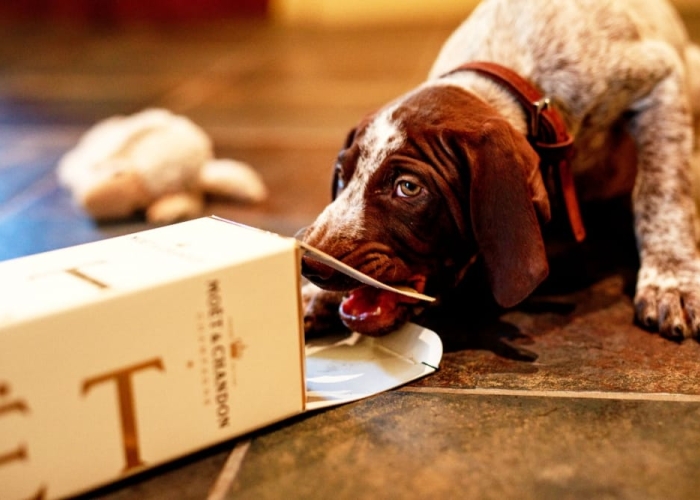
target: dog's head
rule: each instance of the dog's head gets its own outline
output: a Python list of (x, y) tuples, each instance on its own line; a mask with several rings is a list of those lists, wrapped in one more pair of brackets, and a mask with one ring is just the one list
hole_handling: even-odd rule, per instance
[[(467, 266), (478, 255), (483, 258), (494, 297), (501, 306), (509, 307), (524, 299), (547, 276), (548, 268), (539, 222), (549, 220), (549, 202), (539, 168), (539, 158), (522, 134), (518, 132), (490, 106), (462, 89), (451, 86), (426, 86), (392, 103), (360, 123), (349, 135), (335, 165), (333, 189), (334, 200), (301, 236), (306, 242), (381, 281), (395, 285), (406, 285), (436, 296), (454, 286)], [(416, 304), (389, 293), (358, 287), (357, 283), (308, 258), (302, 263), (305, 276), (323, 288), (350, 292), (340, 309), (341, 317), (350, 328), (368, 334), (382, 334), (408, 318)]]

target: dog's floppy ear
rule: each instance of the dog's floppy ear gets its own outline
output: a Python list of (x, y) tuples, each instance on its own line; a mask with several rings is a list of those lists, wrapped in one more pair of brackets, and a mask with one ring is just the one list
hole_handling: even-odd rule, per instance
[(488, 119), (480, 125), (476, 132), (469, 132), (467, 139), (467, 154), (470, 164), (470, 207), (472, 227), (477, 244), (483, 257), (494, 297), (502, 307), (511, 307), (525, 299), (548, 275), (548, 264), (539, 220), (546, 222), (550, 217), (549, 201), (539, 168), (539, 158), (522, 134), (518, 133), (507, 121), (500, 119)]

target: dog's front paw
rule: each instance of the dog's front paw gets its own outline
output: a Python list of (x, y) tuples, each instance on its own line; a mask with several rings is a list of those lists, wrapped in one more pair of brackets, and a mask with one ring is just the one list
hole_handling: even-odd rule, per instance
[(700, 262), (697, 258), (683, 261), (670, 261), (651, 263), (643, 263), (639, 272), (636, 293), (634, 301), (637, 321), (646, 328), (658, 331), (667, 338), (678, 340), (693, 336), (700, 337)]
[(339, 311), (339, 307), (343, 294), (340, 292), (333, 292), (324, 290), (311, 283), (306, 283), (302, 288), (301, 294), (304, 325), (304, 329), (307, 336), (316, 336), (335, 331), (335, 332), (347, 330), (340, 318)]

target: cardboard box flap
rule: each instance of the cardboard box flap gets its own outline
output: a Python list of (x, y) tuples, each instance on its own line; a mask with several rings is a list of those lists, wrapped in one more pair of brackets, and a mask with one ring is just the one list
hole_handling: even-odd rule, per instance
[(364, 274), (347, 265), (327, 254), (299, 240), (298, 244), (306, 254), (311, 256), (316, 260), (338, 271), (351, 277), (364, 284), (412, 298), (428, 302), (435, 302), (435, 298), (422, 294), (408, 287), (394, 287), (383, 283)]
[[(331, 256), (299, 240), (295, 240), (297, 244), (304, 254), (309, 255), (314, 259), (364, 284), (412, 298), (428, 302), (435, 302), (435, 298), (420, 293), (408, 287), (395, 287), (383, 283), (366, 275), (363, 273), (345, 264)], [(247, 228), (256, 231), (264, 232), (282, 238), (293, 239), (242, 224), (216, 216), (210, 216), (214, 219), (231, 224)]]
[(328, 337), (306, 342), (306, 362), (307, 410), (318, 409), (362, 399), (400, 386), (436, 371), (442, 358), (442, 346), (439, 336), (432, 331), (412, 323), (408, 323), (401, 328), (385, 336), (376, 338), (355, 334), (342, 337)]

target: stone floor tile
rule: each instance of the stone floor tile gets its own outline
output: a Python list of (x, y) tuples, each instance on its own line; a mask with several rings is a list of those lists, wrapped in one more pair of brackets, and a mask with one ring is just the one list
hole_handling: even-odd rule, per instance
[[(680, 345), (645, 331), (634, 325), (631, 298), (621, 293), (622, 284), (619, 276), (614, 276), (593, 286), (580, 294), (557, 299), (555, 303), (573, 306), (570, 313), (531, 313), (521, 310), (507, 312), (473, 339), (466, 333), (462, 343), (465, 347), (446, 353), (439, 373), (418, 383), (427, 387), (486, 387), (558, 390), (640, 392), (663, 392), (689, 394), (700, 394), (700, 374), (698, 367), (700, 344), (691, 340)], [(590, 305), (594, 297), (606, 299), (610, 302), (599, 309), (580, 314), (576, 309)]]
[(228, 497), (229, 499), (277, 499), (282, 491), (287, 499), (423, 498), (536, 499), (687, 499), (696, 496), (700, 482), (695, 470), (700, 464), (700, 456), (696, 444), (700, 438), (700, 401), (677, 403), (661, 401), (562, 398), (550, 397), (512, 397), (417, 393), (397, 391), (327, 411), (255, 438)]

